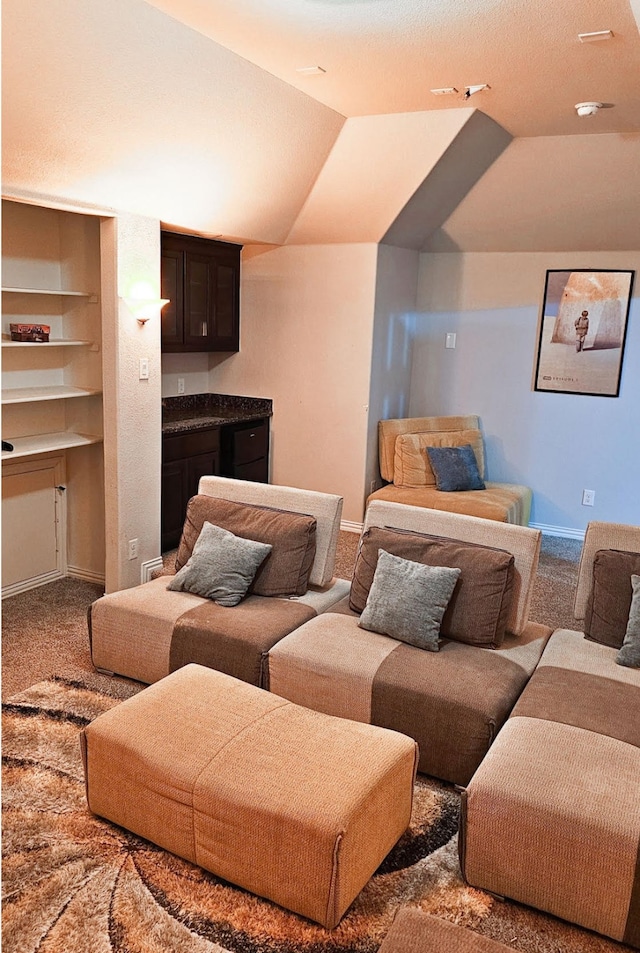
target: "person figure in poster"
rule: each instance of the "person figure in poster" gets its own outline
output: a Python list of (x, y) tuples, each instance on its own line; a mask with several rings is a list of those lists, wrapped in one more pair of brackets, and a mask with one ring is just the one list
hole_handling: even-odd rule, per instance
[(583, 310), (581, 314), (574, 323), (576, 334), (576, 351), (579, 352), (583, 349), (584, 343), (589, 327), (588, 310)]

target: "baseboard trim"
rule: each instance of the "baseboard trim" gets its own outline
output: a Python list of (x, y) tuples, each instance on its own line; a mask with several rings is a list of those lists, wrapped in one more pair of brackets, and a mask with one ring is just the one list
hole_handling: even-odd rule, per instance
[(151, 580), (153, 571), (163, 568), (163, 558), (160, 556), (153, 559), (142, 562), (140, 569), (141, 583), (147, 582)]
[(342, 520), (340, 526), (340, 530), (343, 531), (361, 534), (363, 527), (363, 523)]
[(585, 531), (574, 528), (565, 527), (539, 523), (530, 522), (529, 526), (540, 531), (546, 535), (584, 541)]
[(67, 575), (90, 583), (105, 586), (105, 575), (100, 573), (92, 572), (79, 567), (69, 566), (67, 568)]
[(56, 569), (52, 571), (11, 584), (2, 589), (2, 599), (4, 599), (28, 591), (59, 579), (64, 578), (64, 574)]

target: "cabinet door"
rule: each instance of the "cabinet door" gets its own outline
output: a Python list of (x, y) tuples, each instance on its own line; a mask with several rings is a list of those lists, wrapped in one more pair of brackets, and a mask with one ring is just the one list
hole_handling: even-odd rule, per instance
[(5, 594), (13, 594), (62, 576), (66, 573), (64, 501), (61, 497), (62, 492), (57, 489), (64, 475), (63, 464), (57, 459), (44, 460), (33, 463), (26, 462), (6, 467), (2, 477), (2, 584)]
[(161, 504), (161, 543), (163, 551), (176, 547), (179, 542), (184, 522), (187, 502), (189, 498), (188, 489), (188, 469), (186, 460), (178, 460), (162, 465), (161, 477), (162, 481)]
[(219, 351), (239, 351), (239, 264), (231, 262), (219, 262), (215, 270), (215, 308), (212, 346)]
[(161, 297), (170, 299), (161, 311), (161, 337), (163, 345), (170, 344), (184, 344), (183, 312), (184, 306), (184, 253), (177, 250), (163, 250), (161, 258)]
[(202, 476), (215, 475), (219, 475), (219, 451), (215, 450), (193, 456), (188, 461), (188, 470), (189, 498), (197, 493), (199, 481)]
[(232, 476), (237, 479), (246, 480), (256, 482), (268, 483), (268, 458), (262, 457), (245, 464), (234, 465)]
[(184, 339), (184, 343), (194, 349), (211, 350), (214, 336), (215, 264), (209, 256), (187, 252), (185, 262)]
[(162, 247), (162, 274), (161, 278), (162, 296), (170, 300), (162, 311), (162, 346), (164, 350), (177, 352), (218, 351), (239, 351), (239, 311), (241, 246), (193, 236), (186, 236), (163, 231), (161, 235)]

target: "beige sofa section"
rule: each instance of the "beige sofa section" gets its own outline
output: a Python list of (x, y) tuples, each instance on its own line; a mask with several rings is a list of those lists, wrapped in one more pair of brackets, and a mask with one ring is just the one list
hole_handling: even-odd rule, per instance
[(479, 430), (479, 419), (477, 415), (402, 418), (379, 421), (378, 427), (380, 472), (385, 485), (369, 496), (367, 503), (376, 500), (430, 508), (527, 526), (529, 521), (532, 497), (530, 488), (522, 485), (491, 482), (486, 479), (483, 453), (476, 452), (480, 474), (485, 481), (486, 489), (460, 492), (443, 492), (430, 485), (424, 486), (410, 486), (394, 485), (394, 464), (397, 437), (405, 434), (448, 433)]
[[(537, 667), (497, 739), (468, 786), (463, 798), (460, 855), (463, 872), (469, 884), (509, 897), (618, 940), (640, 948), (640, 670), (616, 665), (617, 649), (585, 639), (580, 631), (556, 630), (549, 641)], [(640, 528), (593, 522), (586, 530), (574, 611), (582, 617), (588, 596), (595, 552), (611, 547), (640, 552)]]
[(310, 574), (310, 587), (304, 595), (293, 598), (269, 597), (250, 595), (232, 609), (192, 594), (167, 590), (167, 576), (161, 576), (140, 586), (107, 595), (93, 603), (88, 614), (92, 661), (98, 671), (121, 675), (147, 683), (155, 682), (188, 662), (196, 662), (257, 685), (264, 681), (267, 652), (279, 639), (340, 600), (348, 590), (348, 582), (334, 578), (335, 557), (342, 509), (342, 498), (336, 495), (205, 475), (199, 483), (199, 494), (251, 505), (259, 505), (311, 515), (316, 519), (316, 551)]
[(503, 549), (514, 555), (514, 588), (505, 641), (499, 649), (488, 649), (444, 639), (438, 652), (431, 653), (359, 627), (357, 614), (349, 609), (347, 599), (327, 613), (309, 621), (277, 643), (268, 653), (269, 688), (279, 695), (316, 710), (401, 731), (418, 741), (420, 752), (419, 770), (459, 785), (468, 783), (536, 666), (551, 631), (527, 620), (540, 543), (540, 532), (531, 528), (374, 500), (368, 508), (363, 533), (371, 526), (390, 526)]

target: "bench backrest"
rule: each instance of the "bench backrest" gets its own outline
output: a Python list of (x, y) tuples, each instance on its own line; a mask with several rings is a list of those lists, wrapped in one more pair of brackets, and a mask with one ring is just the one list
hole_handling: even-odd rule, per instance
[(593, 565), (596, 551), (609, 549), (620, 550), (630, 552), (640, 552), (640, 526), (595, 521), (588, 523), (583, 544), (578, 573), (578, 579), (574, 603), (574, 618), (579, 619), (584, 619), (586, 612), (587, 601), (591, 590)]
[(542, 532), (533, 528), (470, 516), (403, 504), (374, 500), (369, 504), (365, 517), (363, 533), (371, 526), (391, 527), (489, 546), (507, 551), (513, 555), (515, 572), (513, 598), (507, 626), (508, 631), (517, 635), (521, 634), (527, 622), (540, 549)]
[(380, 420), (378, 424), (379, 454), (379, 461), (381, 476), (388, 484), (394, 481), (394, 460), (396, 439), (400, 434), (415, 433), (453, 431), (475, 429), (479, 429), (479, 417), (474, 414), (464, 416), (444, 416), (420, 417)]
[(199, 483), (199, 493), (236, 502), (270, 507), (313, 516), (316, 520), (316, 552), (310, 575), (310, 585), (322, 587), (328, 585), (334, 575), (336, 552), (344, 498), (332, 494), (289, 487), (214, 476), (202, 476)]

